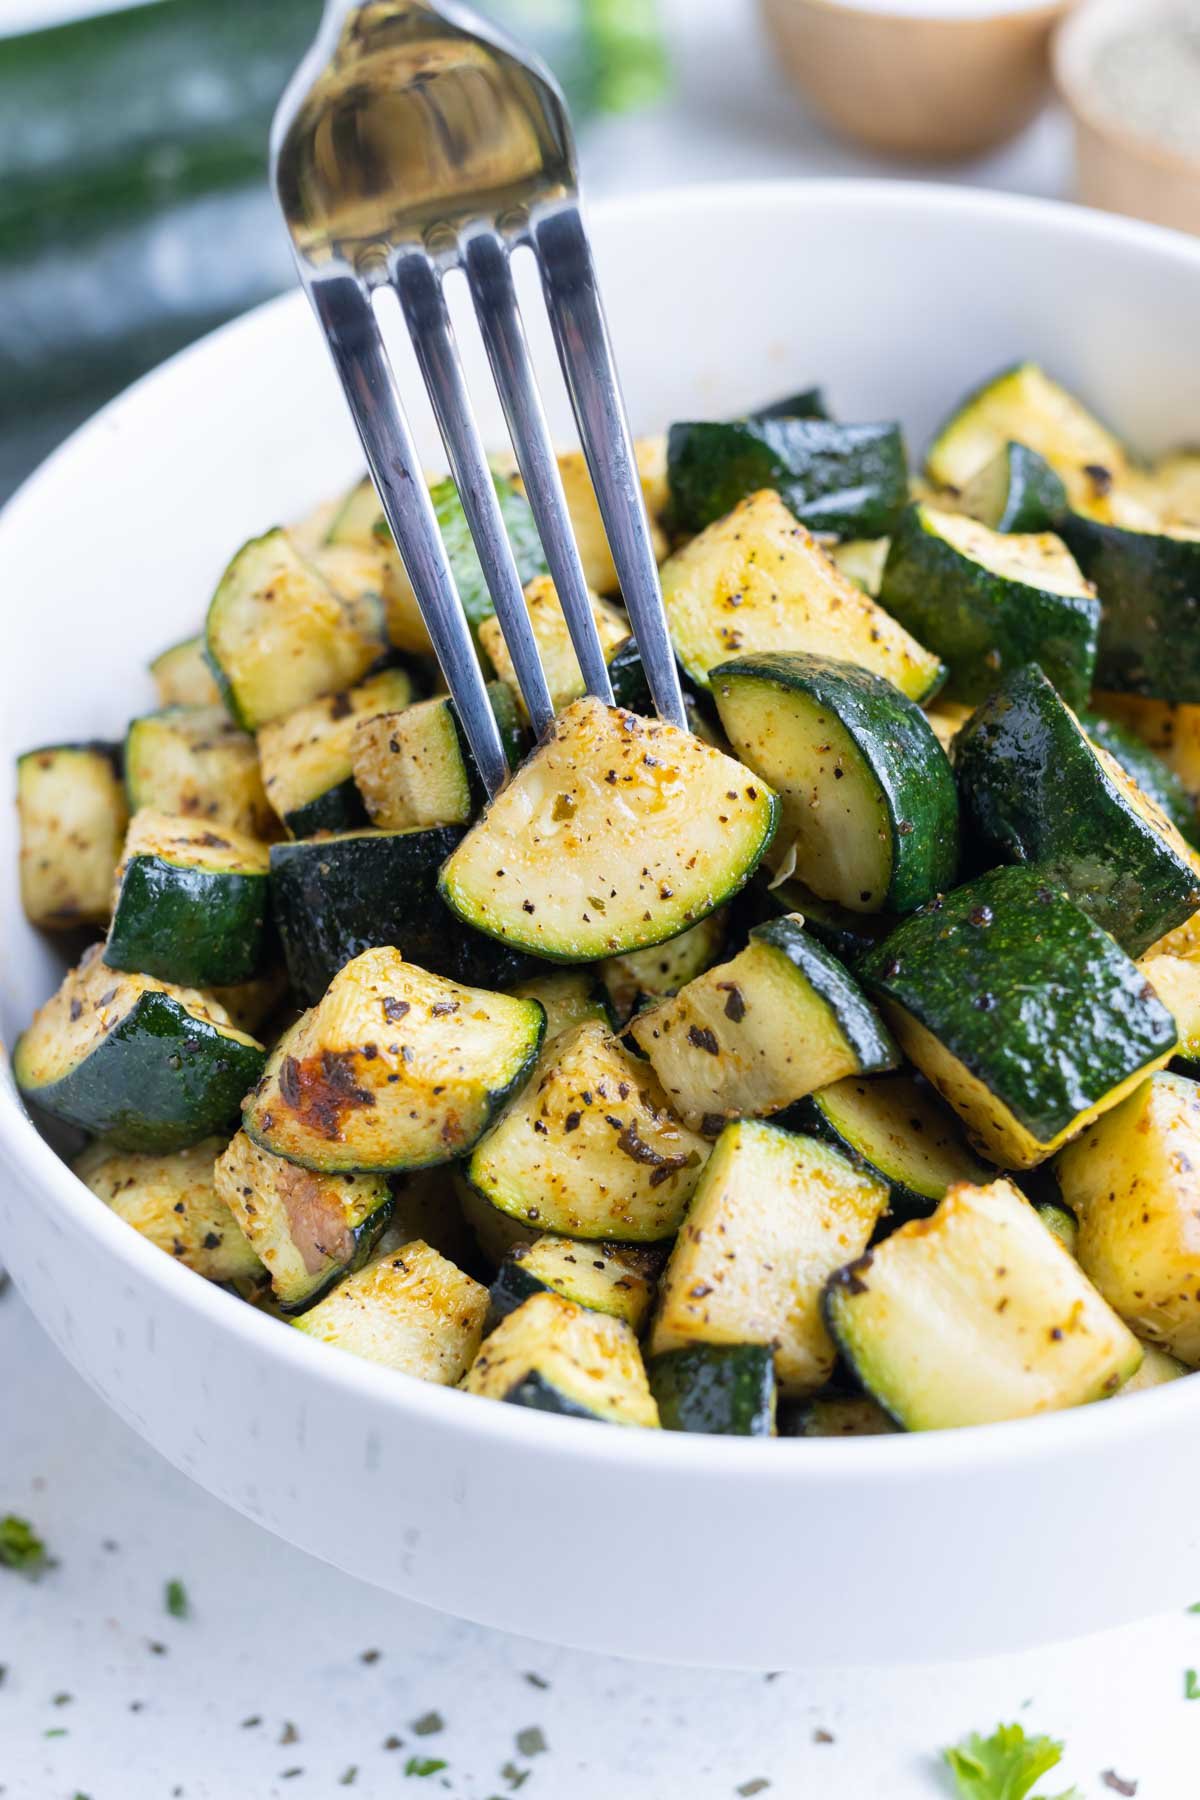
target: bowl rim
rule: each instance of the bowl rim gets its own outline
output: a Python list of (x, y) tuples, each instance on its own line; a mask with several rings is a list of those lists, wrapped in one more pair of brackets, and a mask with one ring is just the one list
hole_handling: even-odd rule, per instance
[[(300, 1381), (320, 1383), (395, 1416), (419, 1416), (426, 1427), (530, 1455), (562, 1453), (586, 1463), (724, 1481), (843, 1483), (850, 1472), (872, 1479), (978, 1474), (996, 1466), (1028, 1466), (1101, 1448), (1109, 1440), (1129, 1448), (1146, 1437), (1200, 1421), (1200, 1385), (1178, 1380), (1138, 1395), (1139, 1404), (1112, 1414), (1096, 1404), (1027, 1419), (939, 1431), (840, 1439), (779, 1438), (764, 1457), (762, 1440), (601, 1428), (594, 1421), (557, 1417), (508, 1406), (381, 1367), (306, 1337), (175, 1262), (100, 1203), (39, 1133), (19, 1098), (1, 1041), (0, 1151), (28, 1188), (51, 1197), (65, 1228), (82, 1233), (99, 1251), (127, 1264), (171, 1305), (188, 1308), (204, 1326), (231, 1333), (247, 1353), (281, 1361)], [(980, 213), (1047, 232), (1155, 253), (1200, 272), (1200, 241), (1160, 226), (1055, 201), (939, 183), (829, 177), (707, 183), (610, 198), (589, 209), (589, 217), (606, 222), (684, 211), (703, 216), (716, 209), (740, 212), (749, 206), (871, 212), (887, 209), (978, 221)], [(303, 309), (303, 295), (293, 290), (253, 309), (201, 338), (143, 376), (76, 429), (25, 481), (0, 512), (0, 546), (22, 513), (27, 496), (84, 443), (107, 430), (112, 413), (177, 364), (213, 356), (213, 345), (267, 326), (280, 309)]]
[[(1091, 63), (1098, 48), (1125, 22), (1145, 19), (1146, 0), (1081, 0), (1062, 21), (1053, 36), (1051, 66), (1055, 88), (1077, 125), (1083, 125), (1106, 144), (1121, 151), (1128, 158), (1156, 170), (1194, 180), (1200, 177), (1200, 154), (1192, 155), (1138, 132), (1107, 111), (1097, 99)], [(1156, 9), (1161, 16), (1171, 16), (1171, 0), (1156, 0)]]

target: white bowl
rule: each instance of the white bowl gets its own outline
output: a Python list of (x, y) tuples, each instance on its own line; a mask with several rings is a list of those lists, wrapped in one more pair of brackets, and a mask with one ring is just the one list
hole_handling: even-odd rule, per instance
[[(937, 1658), (1001, 1651), (1174, 1607), (1200, 1583), (1200, 1533), (1192, 1500), (1200, 1473), (1200, 1380), (1037, 1421), (922, 1436), (767, 1443), (639, 1432), (538, 1415), (418, 1383), (313, 1343), (193, 1276), (132, 1233), (73, 1178), (24, 1116), (6, 1071), (0, 1089), (0, 1254), (51, 1337), (100, 1394), (169, 1460), (264, 1526), (350, 1572), (443, 1610), (547, 1639), (650, 1659), (770, 1667)], [(693, 189), (598, 209), (592, 223), (627, 391), (638, 426), (734, 410), (819, 378), (843, 417), (902, 416), (918, 448), (948, 404), (982, 376), (1023, 355), (1039, 358), (1148, 449), (1195, 435), (1200, 424), (1200, 245), (1141, 225), (1047, 204), (924, 186), (844, 182)], [(150, 700), (146, 656), (196, 626), (222, 562), (241, 539), (349, 481), (359, 462), (330, 369), (304, 301), (293, 296), (259, 310), (177, 358), (111, 406), (51, 458), (0, 517), (0, 730), (6, 755), (39, 742), (117, 733)], [(56, 980), (55, 959), (18, 910), (14, 822), (6, 815), (0, 835), (4, 959), (0, 1025), (8, 1043)]]

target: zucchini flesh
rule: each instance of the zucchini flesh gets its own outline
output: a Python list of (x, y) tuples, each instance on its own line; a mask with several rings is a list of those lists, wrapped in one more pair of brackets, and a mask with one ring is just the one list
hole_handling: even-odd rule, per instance
[(840, 572), (870, 597), (878, 599), (891, 538), (881, 537), (866, 539), (849, 539), (827, 546), (827, 553)]
[(577, 1304), (624, 1321), (636, 1334), (644, 1323), (654, 1298), (656, 1258), (653, 1253), (633, 1246), (592, 1242), (546, 1234), (531, 1244), (514, 1244), (502, 1263), (490, 1291), (490, 1317), (494, 1325), (537, 1292), (555, 1292)]
[[(585, 693), (585, 684), (562, 608), (550, 576), (541, 576), (530, 582), (523, 592), (526, 608), (555, 712)], [(498, 620), (492, 616), (479, 625), (479, 644), (498, 678), (508, 687), (523, 719), (528, 717), (513, 661)], [(631, 635), (628, 621), (615, 607), (591, 594), (591, 612), (606, 664)]]
[(884, 1005), (904, 1051), (965, 1122), (970, 1136), (993, 1162), (1016, 1170), (1035, 1166), (1172, 1056), (1178, 1040), (1173, 1020), (1138, 968), (1110, 936), (1033, 868), (1003, 867), (960, 887), (934, 906), (905, 920), (858, 964), (858, 974)]
[(774, 794), (731, 759), (667, 723), (647, 720), (588, 698), (573, 703), (560, 713), (545, 738), (448, 859), (438, 885), (443, 899), (465, 922), (510, 944), (554, 960), (580, 961), (628, 952), (663, 942), (714, 911), (745, 884), (766, 850), (776, 823)]
[(201, 708), (173, 707), (132, 720), (125, 741), (124, 768), (130, 810), (149, 808), (162, 813), (205, 820), (269, 841), (278, 834), (278, 823), (264, 791), (255, 740), (233, 723), (222, 705)]
[(709, 1150), (706, 1142), (678, 1122), (651, 1071), (621, 1047), (599, 1023), (585, 1022), (556, 1040), (530, 1082), (473, 1151), (467, 1171), (470, 1182), (492, 1206), (542, 1230), (585, 1239), (650, 1242), (670, 1237), (677, 1228)]
[(677, 995), (635, 1016), (629, 1033), (649, 1060), (670, 1101), (688, 1126), (714, 1136), (728, 1118), (769, 1115), (842, 1076), (891, 1068), (896, 1062), (895, 1046), (869, 1002), (845, 969), (803, 931), (799, 916), (788, 916), (753, 927), (746, 950), (688, 983)]
[(762, 1344), (772, 1347), (780, 1395), (787, 1397), (814, 1393), (826, 1384), (834, 1368), (835, 1351), (822, 1315), (822, 1296), (827, 1278), (864, 1250), (888, 1203), (887, 1185), (854, 1166), (831, 1146), (760, 1122), (745, 1120), (726, 1126), (710, 1158), (664, 1273), (649, 1341), (651, 1358), (693, 1344)]
[(720, 955), (726, 940), (728, 914), (722, 911), (710, 915), (677, 937), (645, 950), (607, 959), (600, 965), (600, 973), (610, 1005), (619, 1023), (624, 1024), (641, 1003), (667, 997), (712, 965)]
[[(558, 455), (558, 470), (587, 586), (600, 595), (615, 594), (620, 587), (587, 463), (581, 452), (571, 452)], [(650, 527), (651, 541), (656, 560), (661, 563), (668, 548), (659, 521), (667, 506), (667, 452), (665, 435), (634, 439), (634, 453)]]
[(1065, 515), (1059, 529), (1103, 602), (1103, 619), (1094, 681), (1099, 688), (1194, 704), (1200, 700), (1200, 644), (1195, 626), (1200, 593), (1200, 531), (1183, 527), (1162, 528), (1153, 518), (1141, 529), (1088, 516), (1078, 511)]
[(563, 1032), (584, 1021), (595, 1021), (606, 1026), (612, 1024), (603, 994), (590, 969), (553, 969), (511, 986), (508, 991), (516, 997), (539, 1001), (546, 1014), (546, 1028), (544, 1042), (547, 1046)]
[(149, 670), (154, 681), (161, 707), (185, 706), (200, 707), (221, 704), (221, 693), (209, 667), (205, 653), (204, 636), (200, 634), (168, 647), (150, 663)]
[[(468, 823), (485, 798), (483, 784), (460, 727), (452, 701), (444, 695), (408, 707), (400, 714), (390, 712), (358, 722), (351, 744), (353, 774), (372, 824), (385, 829), (402, 830), (425, 826)], [(502, 682), (490, 682), (488, 695), (511, 767), (518, 763), (525, 735), (510, 691)]]
[(353, 1273), (295, 1322), (295, 1328), (313, 1338), (383, 1366), (439, 1385), (454, 1386), (460, 1381), (478, 1352), (487, 1306), (487, 1290), (425, 1243), (417, 1240)]
[(953, 744), (959, 732), (970, 718), (975, 710), (971, 704), (946, 700), (938, 702), (924, 709), (929, 724), (947, 756), (951, 758)]
[(1200, 706), (1149, 699), (1142, 696), (1105, 692), (1095, 694), (1095, 705), (1106, 717), (1126, 727), (1154, 751), (1178, 779), (1195, 807), (1200, 801)]
[(449, 1161), (468, 1151), (536, 1059), (545, 1021), (540, 1005), (451, 983), (405, 961), (397, 950), (380, 948), (364, 952), (339, 971), (322, 1000), (282, 1036), (242, 1114), (246, 1132), (259, 1147), (319, 1172), (382, 1171), (424, 1167)]
[(958, 807), (954, 778), (945, 754), (922, 711), (883, 678), (852, 665), (801, 652), (761, 653), (724, 663), (712, 671), (713, 690), (723, 727), (740, 759), (769, 782), (779, 795), (782, 815), (772, 860), (787, 867), (818, 896), (853, 911), (906, 913), (952, 884), (958, 861)]
[(223, 1008), (236, 1028), (252, 1035), (262, 1036), (262, 1029), (279, 1011), (288, 993), (288, 978), (281, 964), (272, 964), (261, 974), (249, 980), (229, 985), (216, 985), (209, 991)]
[(1142, 1354), (1139, 1344), (1013, 1184), (1001, 1178), (986, 1186), (953, 1187), (932, 1218), (907, 1224), (831, 1280), (826, 1311), (833, 1334), (864, 1385), (896, 1421), (909, 1430), (927, 1430), (1021, 1418), (1108, 1398), (1137, 1370)]
[(1063, 1198), (1079, 1221), (1077, 1254), (1082, 1268), (1110, 1304), (1139, 1336), (1193, 1367), (1200, 1365), (1200, 1234), (1196, 1210), (1196, 1170), (1200, 1165), (1200, 1087), (1183, 1075), (1157, 1073), (1063, 1151), (1055, 1164)]
[(853, 1437), (893, 1434), (897, 1427), (885, 1411), (868, 1395), (855, 1394), (845, 1395), (831, 1393), (817, 1396), (793, 1410), (784, 1420), (784, 1435), (803, 1437)]
[(1186, 1375), (1190, 1372), (1184, 1363), (1151, 1344), (1143, 1344), (1143, 1360), (1138, 1370), (1121, 1387), (1117, 1397), (1124, 1397), (1156, 1387)]
[(255, 1039), (235, 1029), (213, 996), (137, 974), (123, 974), (108, 968), (95, 944), (17, 1040), (13, 1055), (13, 1077), (26, 1100), (45, 1112), (107, 1139), (117, 1148), (141, 1151), (179, 1150), (217, 1132), (235, 1118), (242, 1096), (263, 1071), (264, 1049)]
[(847, 425), (826, 420), (772, 414), (738, 421), (688, 422), (671, 425), (667, 445), (670, 525), (678, 533), (697, 533), (727, 514), (748, 495), (767, 489), (777, 492), (789, 509), (811, 529), (845, 537), (886, 536), (908, 499), (907, 458), (899, 426), (893, 423)]
[(362, 798), (354, 782), (351, 749), (357, 723), (383, 713), (396, 714), (406, 707), (414, 696), (413, 678), (407, 669), (388, 669), (343, 692), (318, 699), (259, 729), (257, 741), (265, 792), (271, 805), (293, 837), (303, 837), (319, 830), (347, 829), (368, 822)]
[(1178, 1036), (1178, 1056), (1192, 1075), (1200, 1071), (1200, 963), (1191, 962), (1166, 954), (1155, 954), (1142, 958), (1138, 965), (1175, 1020)]
[(113, 879), (128, 815), (114, 747), (100, 744), (50, 746), (24, 753), (17, 761), (17, 801), (20, 835), (19, 875), (22, 905), (29, 922), (47, 929), (67, 929), (83, 924), (105, 924), (109, 918)]
[(275, 1300), (286, 1313), (301, 1310), (314, 1302), (345, 1273), (360, 1266), (370, 1254), (391, 1212), (391, 1195), (386, 1178), (364, 1174), (324, 1176), (266, 1152), (240, 1130), (217, 1161), (214, 1174), (216, 1188), (267, 1271)]
[(806, 651), (857, 664), (883, 676), (918, 703), (932, 696), (944, 679), (944, 665), (843, 573), (773, 491), (761, 491), (741, 500), (728, 516), (713, 523), (663, 565), (661, 579), (670, 630), (677, 656), (690, 679), (704, 690), (710, 686), (710, 670), (734, 656), (760, 651)]
[(1038, 453), (1061, 478), (1073, 500), (1091, 498), (1099, 477), (1113, 481), (1126, 474), (1127, 460), (1121, 443), (1070, 394), (1036, 365), (1026, 362), (1003, 371), (970, 394), (940, 428), (928, 453), (926, 466), (930, 479), (938, 486), (963, 490), (980, 469), (1010, 441), (1015, 441)]
[(1200, 525), (1200, 453), (1193, 449), (1172, 452), (1156, 461), (1142, 482), (1142, 489), (1163, 520), (1172, 525)]
[(646, 1368), (663, 1429), (724, 1435), (771, 1436), (775, 1433), (776, 1390), (774, 1356), (770, 1346), (755, 1344), (694, 1344), (650, 1358)]
[(225, 1147), (225, 1138), (210, 1138), (172, 1154), (152, 1154), (117, 1151), (110, 1143), (94, 1142), (72, 1163), (73, 1173), (114, 1212), (157, 1247), (205, 1278), (219, 1282), (249, 1281), (263, 1275), (263, 1265), (214, 1185), (214, 1162)]
[(267, 846), (242, 833), (144, 809), (133, 816), (118, 871), (112, 921), (103, 954), (109, 967), (147, 974), (191, 986), (240, 983), (254, 977), (265, 957), (269, 905), (269, 867)]
[(995, 532), (1022, 534), (1051, 532), (1067, 506), (1067, 490), (1061, 478), (1037, 452), (1020, 443), (1009, 441), (971, 477), (960, 493), (957, 508)]
[(541, 1293), (533, 1296), (501, 1322), (485, 1343), (461, 1384), (466, 1391), (530, 1408), (612, 1423), (656, 1428), (659, 1422), (635, 1336), (624, 1322), (579, 1306), (555, 1294)]

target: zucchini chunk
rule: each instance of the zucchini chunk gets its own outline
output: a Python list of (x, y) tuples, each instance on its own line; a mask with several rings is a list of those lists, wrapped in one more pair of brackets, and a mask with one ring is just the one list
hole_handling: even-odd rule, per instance
[(240, 1130), (215, 1164), (215, 1187), (268, 1272), (272, 1292), (281, 1310), (291, 1313), (309, 1306), (346, 1273), (361, 1266), (370, 1255), (390, 1215), (392, 1201), (387, 1179), (374, 1174), (322, 1175), (267, 1152)]
[(526, 1225), (511, 1215), (494, 1206), (472, 1187), (461, 1173), (455, 1172), (452, 1178), (454, 1190), (462, 1216), (484, 1261), (496, 1269), (517, 1244), (531, 1245), (543, 1234), (537, 1225)]
[(592, 1242), (546, 1234), (531, 1244), (516, 1244), (509, 1250), (490, 1289), (490, 1319), (495, 1325), (535, 1293), (555, 1292), (577, 1304), (624, 1321), (637, 1334), (647, 1317), (654, 1297), (655, 1279), (662, 1262), (653, 1251), (636, 1246)]
[(667, 997), (708, 968), (718, 959), (725, 945), (729, 914), (723, 910), (709, 916), (676, 937), (648, 949), (606, 959), (600, 966), (599, 972), (617, 1023), (624, 1025), (641, 1003)]
[(832, 415), (828, 407), (824, 389), (818, 385), (806, 389), (794, 391), (753, 410), (748, 416), (754, 419), (789, 418), (810, 419), (830, 419)]
[(1026, 445), (1009, 440), (975, 473), (961, 490), (953, 509), (962, 511), (997, 533), (1024, 535), (1051, 532), (1068, 504), (1066, 485), (1043, 457)]
[(152, 1152), (182, 1149), (221, 1130), (236, 1117), (243, 1096), (262, 1074), (265, 1052), (256, 1040), (232, 1026), (225, 1011), (212, 996), (142, 975), (117, 973), (102, 960), (100, 945), (93, 945), (17, 1041), (13, 1055), (13, 1077), (26, 1100), (40, 1110), (108, 1140), (118, 1149)]
[(790, 915), (752, 927), (746, 949), (687, 984), (678, 994), (635, 1016), (628, 1030), (648, 1059), (671, 1102), (689, 1127), (716, 1136), (726, 1119), (774, 1113), (842, 1076), (893, 1068), (897, 1059), (895, 1046), (868, 1000), (845, 969), (803, 930), (799, 915)]
[(221, 704), (221, 694), (207, 661), (204, 634), (199, 634), (172, 645), (160, 653), (149, 665), (149, 671), (155, 683), (160, 707), (166, 708), (175, 706), (204, 707)]
[(99, 743), (43, 747), (24, 754), (17, 759), (17, 801), (20, 837), (20, 886), (23, 909), (31, 924), (55, 931), (85, 924), (105, 925), (109, 919), (113, 879), (128, 816), (115, 747)]
[(264, 1274), (262, 1263), (215, 1187), (214, 1163), (225, 1147), (225, 1138), (210, 1138), (171, 1154), (121, 1152), (108, 1143), (94, 1142), (71, 1164), (74, 1172), (114, 1213), (160, 1249), (205, 1278), (219, 1282), (250, 1281)]
[(765, 853), (775, 828), (777, 802), (770, 790), (730, 759), (670, 724), (647, 720), (589, 698), (568, 705), (531, 756), (450, 856), (438, 884), (443, 899), (465, 923), (524, 950), (555, 960), (578, 961), (625, 953), (663, 942), (716, 910), (744, 885)]
[[(351, 742), (351, 760), (354, 778), (372, 824), (386, 830), (405, 830), (426, 826), (468, 823), (483, 803), (486, 793), (449, 696), (442, 695), (407, 707), (402, 713), (389, 712), (357, 722)], [(489, 697), (511, 768), (519, 763), (525, 735), (510, 691), (501, 681), (488, 683)]]
[[(524, 590), (525, 605), (555, 711), (584, 694), (585, 684), (555, 587), (549, 576), (540, 576), (531, 581)], [(508, 687), (523, 719), (528, 717), (513, 662), (498, 620), (491, 616), (479, 625), (479, 644), (498, 678)], [(631, 635), (628, 621), (615, 607), (592, 594), (590, 598), (592, 615), (606, 663), (610, 662), (617, 649), (628, 642)]]
[(1017, 1189), (999, 1178), (987, 1186), (955, 1185), (930, 1219), (910, 1222), (830, 1279), (825, 1306), (830, 1329), (864, 1386), (896, 1421), (908, 1430), (929, 1430), (1023, 1418), (1108, 1398), (1135, 1372), (1142, 1358), (1141, 1346)]
[(116, 898), (103, 960), (112, 968), (142, 973), (191, 986), (240, 983), (254, 977), (264, 960), (269, 906), (269, 866), (267, 845), (229, 827), (216, 831), (206, 822), (142, 809), (131, 820), (116, 878)]
[(724, 1435), (775, 1436), (776, 1392), (774, 1353), (768, 1344), (693, 1344), (649, 1358), (646, 1368), (663, 1429)]
[(264, 791), (255, 740), (232, 722), (223, 706), (196, 708), (177, 706), (134, 719), (128, 729), (124, 752), (125, 779), (130, 810), (148, 808), (162, 813), (205, 820), (268, 841), (278, 835), (278, 823)]
[(894, 1434), (898, 1428), (885, 1411), (868, 1395), (831, 1393), (816, 1396), (789, 1411), (781, 1422), (781, 1433), (788, 1436), (805, 1437), (850, 1437)]
[(1124, 1397), (1162, 1385), (1191, 1373), (1185, 1364), (1151, 1344), (1143, 1344), (1143, 1359), (1140, 1367), (1121, 1387), (1116, 1397)]
[(776, 491), (787, 507), (811, 529), (843, 537), (866, 538), (888, 534), (908, 499), (907, 459), (900, 427), (894, 423), (847, 425), (826, 420), (773, 415), (733, 421), (673, 423), (667, 438), (668, 514), (672, 530), (693, 535), (722, 518), (747, 496), (766, 489)]
[(1157, 460), (1143, 477), (1141, 485), (1149, 501), (1168, 524), (1200, 525), (1200, 451), (1192, 448), (1175, 451)]
[(470, 1150), (507, 1097), (531, 1069), (542, 1039), (545, 1017), (539, 1004), (452, 983), (409, 963), (395, 949), (376, 948), (359, 955), (341, 970), (320, 1002), (282, 1036), (242, 1114), (245, 1131), (259, 1147), (320, 1172), (401, 1170), (445, 1163)]
[(1037, 865), (1047, 883), (1060, 887), (1135, 957), (1200, 909), (1200, 858), (1115, 761), (1089, 739), (1077, 718), (1035, 663), (1009, 673), (956, 739), (955, 761), (965, 821), (988, 858)]
[(806, 651), (858, 664), (889, 680), (918, 703), (932, 696), (945, 679), (943, 664), (844, 574), (775, 492), (763, 491), (750, 495), (666, 561), (661, 572), (663, 595), (675, 651), (689, 678), (702, 690), (710, 686), (710, 670), (734, 656), (759, 651)]
[(343, 692), (318, 699), (259, 729), (257, 744), (266, 797), (293, 838), (308, 837), (319, 831), (341, 831), (367, 824), (367, 813), (352, 770), (352, 745), (357, 723), (383, 713), (394, 715), (406, 708), (414, 696), (413, 678), (405, 668), (389, 668)]
[(1098, 688), (1145, 695), (1156, 699), (1192, 703), (1200, 701), (1200, 636), (1195, 628), (1200, 597), (1200, 531), (1184, 527), (1163, 528), (1151, 519), (1144, 530), (1091, 517), (1077, 511), (1064, 516), (1059, 528), (1083, 571), (1094, 584), (1104, 608), (1095, 678)]
[(939, 429), (927, 455), (926, 471), (936, 485), (962, 491), (987, 462), (1013, 440), (1038, 453), (1062, 479), (1072, 500), (1089, 499), (1098, 485), (1105, 485), (1125, 475), (1128, 461), (1120, 442), (1073, 397), (1035, 364), (1027, 362), (1005, 370), (972, 392)]
[(1139, 966), (1175, 1021), (1178, 1035), (1178, 1059), (1184, 1072), (1193, 1075), (1200, 1074), (1200, 964), (1165, 954), (1154, 954), (1141, 959)]
[(963, 1119), (972, 1138), (991, 1160), (1010, 1170), (1035, 1167), (1169, 1059), (1178, 1043), (1175, 1023), (1139, 968), (1103, 930), (1034, 868), (1006, 867), (977, 878), (902, 924), (858, 963), (858, 975), (881, 1000), (908, 1057)]
[(515, 997), (539, 1001), (546, 1014), (545, 1046), (549, 1046), (563, 1032), (585, 1021), (595, 1021), (605, 1026), (613, 1024), (601, 989), (591, 968), (571, 969), (551, 968), (548, 972), (513, 985), (507, 991)]
[(677, 1229), (708, 1153), (709, 1144), (679, 1123), (650, 1069), (631, 1055), (598, 1023), (586, 1022), (556, 1040), (531, 1081), (474, 1149), (467, 1170), (469, 1181), (492, 1206), (542, 1230), (580, 1238), (650, 1243), (671, 1236)]
[(458, 826), (400, 832), (359, 831), (271, 846), (272, 905), (292, 984), (303, 1005), (317, 1001), (340, 969), (366, 949), (393, 946), (429, 972), (474, 986), (505, 986), (536, 968), (534, 960), (464, 926), (439, 900), (437, 882), (442, 863), (463, 838)]
[(985, 699), (1005, 672), (1035, 659), (1071, 704), (1086, 704), (1096, 662), (1102, 605), (1063, 542), (1052, 534), (1003, 536), (965, 515), (918, 503), (908, 509), (893, 536), (880, 592), (881, 604), (942, 657), (950, 669), (943, 696), (972, 703)]
[(1078, 1222), (1068, 1209), (1051, 1201), (1035, 1202), (1035, 1210), (1043, 1224), (1071, 1255), (1077, 1260), (1079, 1231)]
[[(1148, 699), (1142, 696), (1105, 693), (1094, 695), (1094, 703), (1106, 718), (1131, 731), (1157, 755), (1179, 782), (1195, 809), (1200, 808), (1200, 706)], [(1193, 818), (1192, 831), (1197, 829)], [(1188, 830), (1182, 834), (1190, 839)]]
[(487, 1306), (487, 1290), (428, 1245), (418, 1240), (380, 1258), (348, 1277), (294, 1323), (296, 1329), (313, 1338), (383, 1366), (439, 1385), (454, 1386), (461, 1380), (478, 1352)]
[(660, 1424), (635, 1335), (625, 1323), (547, 1292), (536, 1294), (503, 1320), (487, 1339), (461, 1384), (468, 1392), (538, 1410), (618, 1424), (656, 1428)]
[(1062, 1152), (1055, 1165), (1063, 1198), (1079, 1220), (1078, 1255), (1081, 1266), (1112, 1307), (1143, 1338), (1193, 1367), (1200, 1365), (1200, 1227), (1196, 1207), (1196, 1171), (1200, 1166), (1200, 1086), (1180, 1074), (1156, 1073)]
[(873, 599), (878, 598), (890, 544), (890, 537), (866, 539), (850, 539), (827, 546), (827, 553), (842, 574)]
[(325, 694), (340, 692), (360, 680), (385, 651), (383, 604), (378, 592), (361, 590), (344, 599), (313, 561), (303, 556), (284, 530), (277, 528), (243, 545), (224, 573), (209, 608), (206, 627), (206, 654), (235, 723), (252, 732)]
[(801, 652), (767, 653), (735, 659), (712, 670), (713, 692), (724, 729), (741, 761), (763, 777), (779, 794), (782, 817), (773, 848), (773, 861), (787, 865), (812, 892), (852, 911), (906, 913), (952, 884), (958, 865), (958, 806), (953, 771), (923, 712), (888, 681), (866, 669)]
[(834, 1144), (850, 1161), (889, 1185), (891, 1213), (907, 1217), (929, 1214), (955, 1182), (986, 1182), (989, 1172), (966, 1144), (956, 1116), (941, 1104), (935, 1094), (911, 1074), (902, 1072), (869, 1078), (849, 1077), (817, 1090), (779, 1116), (775, 1122), (820, 1137)]
[(742, 1120), (726, 1127), (712, 1152), (664, 1274), (649, 1341), (650, 1358), (691, 1345), (763, 1344), (772, 1348), (780, 1396), (806, 1395), (822, 1388), (832, 1375), (836, 1354), (822, 1315), (822, 1296), (827, 1278), (864, 1250), (889, 1201), (887, 1185), (854, 1165), (831, 1146), (761, 1122)]
[(1194, 799), (1174, 769), (1132, 729), (1114, 719), (1089, 711), (1078, 714), (1080, 723), (1091, 741), (1117, 764), (1142, 792), (1170, 821), (1184, 841), (1193, 848), (1200, 848), (1200, 824)]
[[(581, 452), (571, 452), (558, 455), (558, 470), (587, 585), (599, 595), (617, 594), (619, 583), (587, 463)], [(634, 452), (650, 528), (651, 541), (656, 560), (661, 563), (667, 552), (667, 543), (659, 522), (668, 502), (666, 437), (661, 435), (634, 439)]]

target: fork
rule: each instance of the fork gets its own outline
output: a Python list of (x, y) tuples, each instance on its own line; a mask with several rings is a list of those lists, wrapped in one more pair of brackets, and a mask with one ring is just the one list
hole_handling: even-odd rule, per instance
[(517, 299), (510, 256), (521, 245), (534, 251), (557, 353), (654, 706), (662, 718), (687, 729), (634, 451), (579, 200), (573, 137), (563, 95), (545, 67), (456, 0), (328, 0), (318, 36), (281, 100), (270, 137), (272, 178), (303, 283), (326, 338), (385, 513), (475, 760), (492, 796), (509, 777), (507, 760), (373, 305), (375, 291), (389, 285), (398, 297), (479, 559), (534, 730), (540, 736), (553, 719), (553, 707), (455, 340), (442, 285), (449, 270), (464, 271), (524, 486), (587, 690), (610, 705), (613, 697)]

